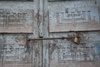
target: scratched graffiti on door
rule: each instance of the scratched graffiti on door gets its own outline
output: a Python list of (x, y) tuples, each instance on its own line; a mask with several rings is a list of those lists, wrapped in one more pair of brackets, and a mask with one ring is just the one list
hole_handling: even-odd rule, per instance
[(53, 44), (49, 45), (51, 46), (50, 51), (50, 59), (53, 60), (58, 60), (58, 62), (62, 62), (71, 61), (77, 60), (75, 61), (90, 61), (95, 60), (95, 53), (94, 46), (92, 45), (84, 45), (86, 44), (78, 45), (79, 46), (71, 44), (60, 43), (59, 45), (59, 43), (55, 45)]
[(33, 15), (34, 17), (33, 12), (34, 14), (34, 10), (30, 9), (0, 9), (0, 32), (15, 32), (19, 33), (17, 32), (31, 33), (32, 31)]
[(8, 62), (6, 63), (11, 62), (17, 62), (20, 61), (18, 62), (22, 61), (26, 63), (26, 62), (29, 63), (31, 62), (31, 58), (29, 57), (31, 57), (29, 53), (26, 52), (27, 49), (23, 46), (18, 45), (14, 45), (8, 44), (10, 45), (5, 45), (1, 46), (0, 51), (1, 52), (0, 57), (1, 62), (3, 63)]

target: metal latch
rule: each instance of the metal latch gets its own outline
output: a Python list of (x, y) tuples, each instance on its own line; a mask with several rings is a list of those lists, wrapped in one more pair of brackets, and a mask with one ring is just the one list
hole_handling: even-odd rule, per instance
[(30, 41), (43, 40), (49, 40), (62, 39), (71, 40), (72, 38), (73, 42), (73, 43), (78, 44), (80, 43), (80, 37), (78, 36), (74, 36), (76, 37), (62, 37), (50, 38), (31, 38), (27, 40), (27, 46)]

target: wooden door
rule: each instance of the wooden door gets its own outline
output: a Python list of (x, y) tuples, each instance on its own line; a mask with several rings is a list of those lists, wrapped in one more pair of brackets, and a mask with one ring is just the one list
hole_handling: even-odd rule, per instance
[[(43, 62), (44, 60), (43, 66), (46, 67), (98, 67), (100, 66), (99, 63), (100, 61), (96, 61), (98, 60), (100, 56), (99, 56), (100, 51), (98, 51), (97, 44), (99, 45), (100, 38), (99, 35), (99, 31), (94, 31), (96, 30), (100, 30), (100, 20), (99, 15), (100, 17), (100, 12), (98, 10), (97, 1), (91, 0), (45, 0), (44, 3), (44, 37), (49, 37), (53, 38), (58, 37), (74, 37), (78, 35), (81, 37), (81, 41), (80, 44), (76, 44), (74, 43), (74, 39), (70, 40), (56, 40), (44, 41), (43, 44)], [(95, 33), (95, 37), (94, 35)], [(92, 32), (89, 32), (90, 31)], [(97, 57), (98, 55), (98, 58)]]
[(40, 13), (41, 9), (40, 8), (40, 2), (42, 1), (38, 0), (0, 0), (0, 67), (41, 67), (42, 65), (41, 58), (42, 60), (42, 49), (41, 45), (38, 45), (42, 43), (40, 42), (35, 42), (35, 46), (34, 44), (33, 46), (34, 42), (29, 44), (31, 45), (27, 46), (26, 46), (27, 44), (27, 40), (30, 38), (38, 37), (37, 38), (40, 36), (38, 29), (39, 30), (40, 23), (39, 18), (40, 20), (42, 19), (38, 17), (41, 16), (42, 13)]

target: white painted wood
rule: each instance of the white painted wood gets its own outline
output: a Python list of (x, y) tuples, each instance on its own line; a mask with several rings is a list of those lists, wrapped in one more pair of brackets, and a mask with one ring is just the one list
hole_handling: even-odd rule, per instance
[(65, 31), (69, 32), (74, 31), (72, 32), (77, 31), (93, 31), (100, 30), (100, 23), (68, 23), (66, 24), (60, 24), (50, 27), (50, 30), (48, 31), (53, 32), (67, 32)]
[(89, 31), (94, 30), (100, 30), (100, 26), (99, 17), (98, 7), (93, 6), (95, 7), (86, 6), (88, 7), (84, 6), (86, 7), (63, 7), (63, 6), (67, 6), (68, 5), (64, 5), (62, 6), (62, 5), (57, 7), (57, 4), (54, 8), (56, 9), (52, 9), (52, 7), (49, 11), (49, 32), (60, 32), (75, 31), (87, 31), (91, 30)]
[[(4, 1), (0, 1), (0, 9), (8, 9), (5, 13), (9, 11), (16, 14), (17, 13), (22, 13), (26, 12), (26, 15), (29, 15), (25, 17), (25, 20), (20, 23), (19, 22), (14, 25), (13, 22), (10, 24), (5, 23), (4, 25), (1, 22), (2, 25), (0, 25), (0, 33), (7, 33), (5, 34), (0, 34), (0, 53), (1, 51), (0, 56), (0, 67), (42, 67), (42, 47), (41, 42), (30, 42), (28, 47), (27, 45), (26, 47), (27, 43), (26, 42), (28, 38), (34, 38), (39, 37), (39, 27), (40, 23), (39, 18), (40, 0), (35, 0), (31, 2), (23, 2), (18, 1), (18, 2), (11, 1), (7, 2), (9, 1), (2, 2)], [(8, 21), (7, 18), (6, 20)], [(16, 20), (15, 18), (14, 21)], [(27, 33), (25, 34), (22, 33)], [(2, 58), (1, 56), (2, 54)], [(8, 34), (9, 33), (11, 34)]]
[(35, 16), (37, 13), (37, 7), (38, 3), (37, 5), (35, 0), (33, 1), (35, 2), (31, 1), (33, 2), (26, 2), (28, 1), (24, 2), (20, 1), (22, 2), (18, 1), (19, 2), (14, 1), (16, 2), (10, 1), (3, 1), (5, 2), (1, 1), (0, 4), (0, 31), (1, 29), (0, 33), (33, 33), (33, 29), (34, 29), (36, 28), (32, 25), (36, 22), (37, 22), (35, 18)]
[[(60, 2), (62, 1), (54, 2), (48, 2), (48, 0), (44, 0), (44, 30), (43, 28), (44, 32), (44, 37), (60, 37), (75, 36), (78, 33), (79, 34), (81, 38), (82, 44), (77, 45), (72, 42), (74, 40), (69, 41), (65, 40), (57, 40), (43, 41), (43, 67), (96, 67), (94, 66), (99, 67), (99, 63), (100, 61), (96, 61), (93, 60), (97, 60), (96, 59), (96, 57), (92, 55), (100, 56), (95, 54), (95, 49), (97, 44), (96, 43), (92, 43), (93, 40), (93, 42), (100, 41), (99, 35), (100, 37), (99, 31), (94, 32), (87, 32), (89, 31), (91, 31), (100, 30), (100, 24), (99, 20), (100, 20), (98, 16), (99, 16), (100, 13), (99, 13), (97, 8), (98, 8), (97, 4), (95, 4), (95, 1), (64, 1)], [(92, 15), (91, 16), (95, 15), (96, 16), (96, 20), (94, 22), (92, 19), (91, 23), (89, 19), (88, 21), (88, 19), (84, 21), (84, 20), (79, 21), (79, 20), (75, 22), (74, 20), (74, 22), (70, 21), (70, 22), (65, 20), (61, 20), (62, 16), (58, 14), (60, 13), (58, 12), (61, 12), (61, 15), (65, 10), (67, 8), (73, 8), (73, 7), (77, 8), (81, 7), (92, 7), (88, 9), (94, 10), (92, 13), (95, 13)], [(67, 19), (71, 17), (65, 17), (65, 15), (63, 19)], [(89, 56), (86, 57), (85, 54), (83, 57), (82, 53), (83, 55), (84, 53)], [(90, 49), (88, 49), (87, 46), (89, 47), (93, 47)], [(68, 32), (70, 31), (76, 31), (74, 32)], [(83, 43), (86, 41), (88, 41), (87, 43)], [(92, 50), (92, 54), (90, 54), (91, 52)], [(96, 9), (96, 13), (95, 10), (93, 9)], [(84, 32), (84, 31), (88, 31), (86, 32)], [(100, 52), (96, 53), (99, 54), (99, 53)], [(95, 8), (93, 7), (97, 7), (96, 8)], [(95, 62), (91, 62), (93, 61), (94, 61)], [(79, 8), (81, 9), (83, 8)], [(48, 28), (47, 26), (48, 24)], [(77, 31), (77, 33), (75, 32)], [(55, 15), (56, 14), (58, 15)], [(79, 32), (80, 31), (82, 32)]]

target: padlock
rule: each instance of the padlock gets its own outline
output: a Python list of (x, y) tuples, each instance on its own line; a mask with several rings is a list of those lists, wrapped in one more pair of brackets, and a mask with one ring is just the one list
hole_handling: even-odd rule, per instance
[(75, 44), (79, 44), (80, 42), (81, 41), (79, 36), (75, 36), (74, 41)]

